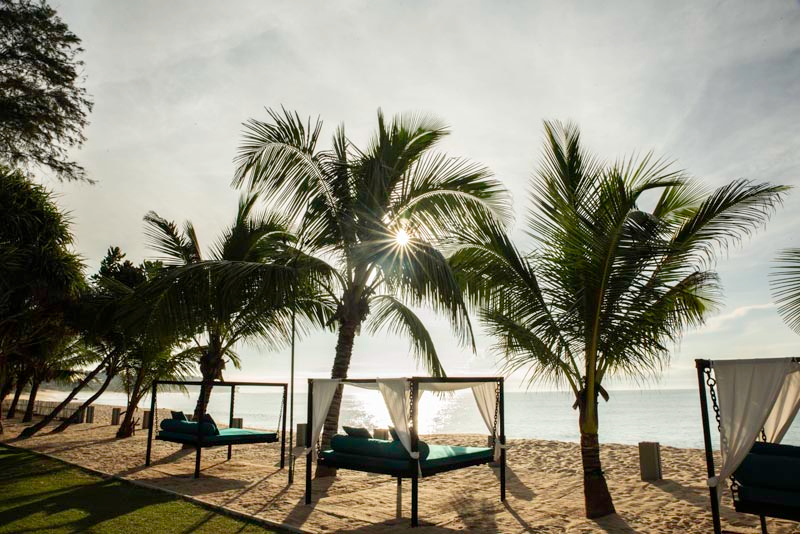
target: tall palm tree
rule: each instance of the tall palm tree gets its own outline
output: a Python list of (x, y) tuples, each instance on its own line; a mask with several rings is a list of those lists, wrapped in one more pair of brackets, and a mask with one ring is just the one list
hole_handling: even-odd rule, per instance
[(771, 285), (773, 297), (778, 305), (778, 311), (788, 326), (800, 335), (800, 248), (789, 248), (779, 252), (772, 275)]
[(717, 252), (763, 225), (788, 188), (738, 180), (706, 193), (699, 182), (650, 155), (605, 163), (583, 151), (576, 126), (545, 122), (545, 154), (532, 182), (527, 230), (536, 248), (523, 254), (502, 230), (487, 225), (481, 232), (462, 232), (463, 247), (451, 258), (476, 304), (483, 306), (482, 317), (496, 341), (496, 349), (506, 358), (508, 371), (525, 370), (531, 381), (544, 380), (570, 387), (579, 413), (586, 513), (587, 517), (598, 517), (615, 512), (600, 463), (598, 397), (609, 398), (602, 381), (615, 374), (640, 379), (657, 374), (669, 361), (669, 346), (689, 328), (701, 325), (722, 294), (717, 273), (712, 269)]
[[(441, 248), (452, 231), (483, 219), (505, 223), (511, 216), (506, 190), (484, 166), (432, 151), (448, 132), (441, 122), (425, 115), (402, 115), (388, 122), (379, 110), (376, 133), (367, 147), (360, 149), (347, 139), (343, 125), (335, 130), (330, 151), (317, 149), (322, 123), (306, 121), (284, 109), (282, 113), (268, 110), (270, 121), (249, 120), (237, 160), (238, 169), (233, 185), (261, 193), (271, 206), (286, 211), (301, 220), (300, 247), (310, 254), (332, 261), (335, 283), (328, 291), (336, 306), (334, 320), (338, 333), (331, 377), (346, 378), (356, 336), (364, 324), (372, 332), (386, 328), (410, 337), (414, 357), (434, 376), (445, 375), (432, 340), (422, 320), (413, 312), (412, 306), (429, 306), (448, 317), (461, 342), (474, 346), (469, 316), (454, 274)], [(337, 391), (323, 429), (323, 445), (337, 432), (342, 390)]]
[[(258, 195), (248, 195), (241, 199), (235, 219), (206, 254), (202, 250), (193, 225), (187, 221), (182, 228), (151, 211), (145, 216), (146, 232), (150, 247), (160, 254), (159, 260), (166, 266), (165, 270), (137, 294), (135, 306), (148, 311), (147, 319), (151, 336), (173, 335), (192, 339), (199, 354), (199, 367), (204, 383), (220, 379), (228, 361), (239, 367), (239, 359), (234, 346), (245, 340), (259, 340), (270, 346), (281, 345), (290, 333), (291, 304), (296, 303), (301, 330), (311, 323), (322, 327), (330, 316), (329, 305), (314, 290), (314, 277), (326, 275), (318, 262), (297, 253), (292, 244), (294, 239), (288, 219), (275, 213), (256, 211)], [(212, 388), (207, 384), (204, 396), (198, 399), (194, 417), (206, 411)]]

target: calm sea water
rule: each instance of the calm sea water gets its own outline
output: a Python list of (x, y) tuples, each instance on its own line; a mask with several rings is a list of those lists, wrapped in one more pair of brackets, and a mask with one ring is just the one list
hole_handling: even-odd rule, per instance
[[(611, 443), (635, 444), (641, 441), (657, 441), (665, 445), (688, 448), (703, 448), (703, 439), (698, 394), (696, 390), (646, 390), (642, 391), (612, 391), (609, 402), (600, 401), (600, 442)], [(507, 392), (506, 397), (506, 435), (511, 438), (533, 438), (564, 441), (578, 441), (577, 412), (571, 408), (573, 400), (570, 394), (559, 392)], [(470, 391), (461, 391), (445, 396), (425, 393), (421, 399), (419, 412), (421, 433), (487, 433)], [(379, 392), (345, 388), (341, 423), (372, 428), (386, 428), (391, 422)], [(262, 392), (254, 388), (237, 389), (235, 415), (243, 418), (246, 427), (274, 429), (277, 425), (281, 397), (280, 393)], [(189, 411), (193, 408), (198, 392), (194, 390), (194, 397), (177, 392), (159, 392), (158, 407)], [(212, 394), (209, 411), (217, 421), (227, 422), (230, 399), (227, 389), (217, 388)], [(307, 410), (307, 395), (298, 393), (295, 398), (294, 422), (305, 422)], [(800, 446), (800, 422), (795, 422), (783, 442)], [(102, 403), (124, 404), (124, 394), (108, 393), (101, 398)], [(149, 408), (149, 398), (141, 406)], [(713, 433), (715, 444), (719, 435)]]

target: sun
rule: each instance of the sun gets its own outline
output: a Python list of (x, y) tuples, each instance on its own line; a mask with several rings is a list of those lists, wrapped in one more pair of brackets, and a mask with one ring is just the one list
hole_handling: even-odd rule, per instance
[(404, 247), (408, 244), (410, 240), (410, 236), (404, 228), (400, 228), (395, 234), (395, 241), (398, 246)]

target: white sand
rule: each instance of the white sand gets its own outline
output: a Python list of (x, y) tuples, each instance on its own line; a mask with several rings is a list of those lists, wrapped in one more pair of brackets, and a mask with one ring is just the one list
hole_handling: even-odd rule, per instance
[[(618, 514), (595, 521), (583, 518), (583, 494), (578, 444), (538, 440), (510, 440), (507, 471), (508, 497), (506, 504), (500, 503), (498, 470), (485, 466), (467, 468), (424, 479), (420, 482), (420, 533), (459, 531), (486, 532), (583, 533), (707, 533), (712, 531), (703, 451), (662, 447), (662, 461), (665, 480), (658, 483), (641, 482), (638, 469), (638, 452), (635, 446), (607, 444), (602, 446), (602, 459)], [(312, 506), (306, 506), (303, 502), (305, 459), (298, 460), (294, 486), (287, 485), (287, 471), (278, 469), (280, 444), (235, 446), (233, 460), (226, 461), (227, 448), (204, 449), (202, 459), (202, 478), (193, 480), (194, 450), (181, 450), (179, 445), (154, 441), (152, 467), (144, 468), (147, 432), (141, 430), (132, 438), (116, 441), (110, 422), (110, 407), (97, 406), (95, 424), (75, 425), (63, 434), (54, 435), (44, 432), (28, 440), (15, 439), (24, 426), (18, 420), (4, 421), (7, 428), (2, 440), (109, 474), (120, 475), (311, 532), (388, 532), (404, 530), (409, 526), (410, 482), (404, 481), (401, 518), (397, 517), (397, 481), (391, 477), (340, 470), (339, 476), (315, 481)], [(757, 517), (734, 513), (728, 496), (723, 502), (723, 529), (738, 533), (759, 533)], [(485, 445), (486, 437), (473, 435), (427, 436), (425, 441), (466, 445)], [(769, 520), (771, 534), (800, 533), (800, 527), (792, 523)]]

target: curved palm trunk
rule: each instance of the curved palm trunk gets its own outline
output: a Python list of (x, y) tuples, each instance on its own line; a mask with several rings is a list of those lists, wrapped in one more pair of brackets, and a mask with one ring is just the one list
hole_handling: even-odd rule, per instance
[(136, 411), (140, 400), (143, 395), (142, 390), (142, 384), (144, 380), (144, 369), (140, 368), (137, 373), (136, 379), (131, 394), (129, 402), (127, 406), (123, 420), (116, 434), (116, 438), (127, 438), (133, 436), (135, 432), (136, 421), (134, 417)]
[(61, 422), (51, 433), (58, 433), (66, 430), (69, 426), (77, 421), (77, 414), (83, 411), (102, 395), (110, 384), (113, 379), (116, 375), (116, 364), (110, 364), (104, 381), (99, 389), (81, 405), (75, 415)]
[[(334, 362), (330, 378), (346, 379), (353, 350), (354, 340), (359, 323), (356, 319), (342, 320), (339, 331)], [(342, 387), (340, 386), (334, 395), (325, 423), (322, 436), (322, 449), (329, 447), (331, 439), (337, 432), (341, 405)], [(316, 477), (336, 475), (336, 469), (317, 465)]]
[(22, 422), (29, 422), (33, 419), (34, 405), (36, 398), (42, 380), (34, 377), (32, 381), (31, 390), (29, 394), (28, 401), (25, 413), (23, 417)]
[(198, 421), (202, 414), (207, 413), (207, 409), (213, 385), (213, 381), (223, 379), (222, 372), (225, 366), (224, 358), (222, 352), (221, 337), (217, 334), (210, 334), (208, 348), (200, 359), (200, 368), (202, 380), (205, 384), (205, 395), (199, 395), (194, 414), (194, 420)]
[(580, 411), (581, 455), (584, 477), (584, 488), (586, 518), (597, 518), (616, 513), (613, 503), (601, 465), (598, 432), (598, 404), (596, 390), (588, 402), (579, 402)]
[(26, 386), (28, 381), (28, 377), (24, 377), (19, 380), (16, 385), (14, 395), (11, 402), (8, 412), (6, 416), (9, 419), (16, 417), (16, 411), (21, 394)]
[[(13, 383), (10, 376), (5, 376), (0, 382), (0, 405), (1, 407), (6, 397), (10, 392), (13, 386)], [(2, 411), (0, 408), (0, 435), (2, 435), (4, 431), (2, 420)], [(0, 356), (0, 370), (1, 376), (6, 375), (2, 366), (4, 362), (2, 360), (2, 356)]]
[(112, 359), (116, 356), (116, 351), (111, 351), (103, 360), (99, 365), (86, 376), (54, 410), (37, 423), (23, 430), (19, 437), (27, 438), (32, 436), (41, 430), (56, 418), (60, 413), (85, 386), (99, 374), (100, 371), (107, 366)]

